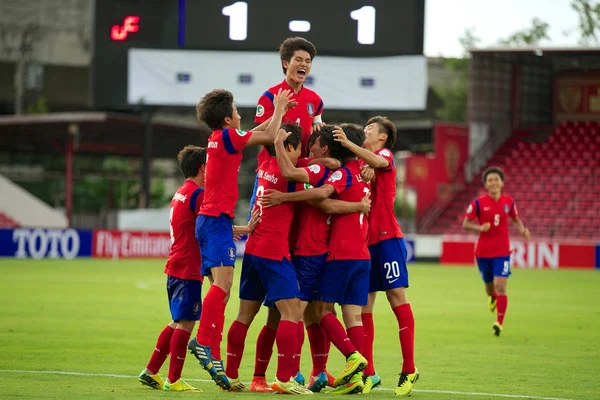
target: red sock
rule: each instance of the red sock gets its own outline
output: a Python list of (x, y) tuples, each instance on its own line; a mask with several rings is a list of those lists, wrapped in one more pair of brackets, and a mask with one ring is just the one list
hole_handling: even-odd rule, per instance
[(341, 322), (331, 313), (327, 313), (320, 321), (321, 326), (333, 343), (342, 353), (347, 358), (351, 354), (357, 350), (348, 337)]
[(305, 338), (304, 331), (304, 321), (299, 321), (297, 325), (297, 337), (296, 348), (294, 356), (293, 366), (294, 370), (294, 374), (300, 372), (300, 365), (302, 349)]
[(170, 344), (170, 360), (168, 376), (169, 381), (173, 383), (180, 379), (186, 356), (188, 342), (191, 334), (183, 329), (175, 329)]
[(219, 314), (219, 319), (211, 337), (211, 354), (214, 359), (221, 360), (221, 345), (224, 327), (225, 317), (225, 310), (226, 304), (224, 301), (221, 305), (222, 314)]
[(364, 341), (365, 337), (364, 329), (362, 325), (356, 326), (347, 329), (347, 334), (357, 351), (362, 354)]
[(503, 323), (508, 303), (507, 295), (497, 295), (497, 321), (501, 326)]
[(170, 344), (174, 329), (167, 325), (163, 330), (158, 337), (157, 343), (153, 353), (146, 368), (154, 374), (157, 374), (164, 363), (170, 351)]
[(363, 351), (360, 353), (367, 359), (368, 365), (364, 372), (367, 376), (372, 376), (375, 374), (375, 370), (373, 358), (374, 329), (373, 314), (371, 313), (362, 313), (361, 317), (365, 335), (364, 340), (363, 347)]
[[(223, 289), (213, 284), (211, 286), (204, 299), (203, 304), (198, 331), (196, 337), (197, 340), (200, 345), (209, 346), (212, 344), (212, 337), (221, 319), (224, 312), (222, 305), (227, 294)], [(222, 324), (221, 327), (221, 332), (218, 333), (222, 335)]]
[(497, 299), (498, 295), (496, 292), (494, 292), (491, 297), (493, 298), (491, 299)]
[(238, 378), (239, 367), (241, 363), (245, 345), (245, 341), (247, 334), (248, 326), (236, 320), (232, 324), (228, 332), (227, 343), (227, 356), (226, 373), (227, 377), (234, 379)]
[(279, 381), (283, 382), (287, 382), (294, 376), (293, 365), (293, 356), (296, 350), (297, 334), (297, 323), (287, 320), (280, 320), (276, 335), (276, 339), (278, 355), (278, 359), (276, 376)]
[(265, 376), (271, 358), (276, 337), (276, 331), (264, 325), (256, 340), (256, 350), (255, 363), (254, 376)]
[(399, 329), (399, 334), (403, 360), (402, 372), (410, 373), (414, 373), (415, 369), (414, 362), (414, 318), (410, 304), (406, 303), (393, 308), (393, 311), (397, 318)]
[(330, 352), (331, 344), (331, 340), (326, 332), (321, 328), (322, 333), (325, 339), (325, 350), (324, 365), (326, 366), (328, 359), (329, 354)]
[(313, 368), (312, 366), (311, 376), (315, 376), (325, 371), (326, 363), (326, 338), (324, 333), (321, 328), (317, 323), (313, 323), (306, 328), (310, 346)]

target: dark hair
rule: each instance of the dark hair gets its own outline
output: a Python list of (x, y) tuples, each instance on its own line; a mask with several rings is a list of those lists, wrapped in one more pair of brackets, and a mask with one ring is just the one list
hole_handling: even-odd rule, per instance
[(284, 74), (286, 74), (288, 69), (283, 66), (283, 61), (290, 62), (295, 52), (299, 50), (306, 51), (310, 55), (311, 61), (315, 58), (316, 54), (316, 47), (309, 41), (301, 37), (290, 37), (285, 40), (281, 45), (279, 50), (282, 67)]
[[(353, 143), (361, 147), (363, 146), (365, 139), (364, 127), (356, 124), (346, 123), (341, 125), (341, 127), (349, 140)], [(356, 157), (354, 153), (348, 149), (344, 147), (343, 149), (342, 156), (343, 159), (352, 158)]]
[(505, 174), (504, 176), (504, 172), (501, 168), (493, 166), (484, 170), (482, 178), (484, 185), (486, 182), (487, 178), (489, 174), (494, 174), (492, 173), (498, 174), (502, 182), (503, 180), (504, 182)]
[(194, 177), (198, 175), (198, 172), (202, 165), (206, 164), (206, 149), (202, 147), (193, 145), (186, 146), (178, 153), (177, 158), (182, 172), (185, 178)]
[(203, 122), (212, 130), (217, 130), (222, 128), (226, 117), (232, 117), (233, 113), (233, 96), (231, 92), (223, 89), (216, 89), (204, 95), (204, 96), (196, 106), (197, 119)]
[(387, 134), (387, 139), (385, 143), (385, 147), (391, 150), (393, 147), (397, 138), (397, 131), (393, 123), (386, 117), (381, 116), (377, 116), (369, 119), (366, 124), (367, 126), (374, 123), (379, 124), (379, 132)]
[(336, 126), (330, 125), (324, 125), (318, 132), (317, 138), (320, 138), (320, 146), (328, 146), (329, 157), (334, 158), (340, 161), (342, 160), (343, 152), (343, 146), (338, 142), (334, 140), (333, 132)]
[[(302, 131), (300, 126), (295, 124), (285, 124), (280, 126), (280, 129), (284, 129), (287, 132), (291, 132), (291, 135), (288, 136), (284, 142), (284, 148), (289, 144), (295, 149), (297, 149), (301, 142), (302, 135)], [(276, 156), (274, 144), (270, 144), (265, 146), (265, 148), (270, 156), (272, 157)]]
[(308, 142), (307, 140), (306, 154), (308, 155), (312, 146), (316, 141), (316, 139), (320, 136), (320, 132), (316, 130), (309, 136)]

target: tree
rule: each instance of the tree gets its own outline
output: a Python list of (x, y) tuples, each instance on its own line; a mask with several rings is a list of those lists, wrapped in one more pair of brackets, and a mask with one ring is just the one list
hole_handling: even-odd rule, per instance
[(600, 2), (593, 2), (589, 0), (573, 0), (571, 6), (578, 15), (579, 19), (580, 39), (580, 44), (588, 46), (591, 45), (599, 45), (598, 35), (600, 34)]
[(548, 23), (537, 18), (532, 19), (532, 26), (513, 33), (508, 38), (500, 40), (500, 44), (507, 46), (521, 46), (538, 45), (543, 39), (549, 40), (548, 31), (550, 27)]
[(467, 98), (469, 51), (477, 46), (481, 39), (475, 35), (474, 29), (468, 28), (459, 39), (463, 52), (462, 58), (447, 58), (443, 60), (444, 66), (455, 74), (456, 78), (453, 82), (433, 88), (434, 92), (442, 100), (442, 106), (435, 110), (436, 118), (442, 120), (452, 122), (466, 122)]

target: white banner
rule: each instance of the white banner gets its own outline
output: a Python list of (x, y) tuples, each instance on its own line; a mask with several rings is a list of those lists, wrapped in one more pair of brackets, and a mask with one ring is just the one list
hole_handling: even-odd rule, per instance
[[(128, 61), (128, 102), (135, 105), (141, 101), (148, 105), (187, 106), (195, 105), (206, 92), (218, 88), (230, 90), (234, 95), (236, 103), (243, 107), (255, 107), (260, 96), (267, 89), (281, 82), (284, 78), (278, 53), (130, 49)], [(373, 58), (356, 58), (316, 56), (309, 78), (313, 81), (306, 86), (317, 92), (323, 99), (325, 108), (356, 110), (425, 110), (427, 98), (427, 61), (425, 56), (404, 56)]]

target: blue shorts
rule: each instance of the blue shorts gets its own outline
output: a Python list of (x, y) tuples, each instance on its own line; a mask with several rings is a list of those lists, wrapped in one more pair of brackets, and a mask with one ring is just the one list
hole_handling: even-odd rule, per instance
[(199, 245), (202, 258), (202, 265), (201, 272), (203, 276), (207, 276), (212, 275), (210, 268), (214, 267), (229, 266), (234, 266), (236, 258), (236, 247), (233, 238), (233, 225), (231, 217), (224, 213), (217, 217), (202, 215), (198, 216), (196, 222), (195, 236)]
[(408, 272), (406, 263), (407, 255), (407, 250), (405, 242), (403, 238), (390, 238), (368, 246), (371, 257), (371, 268), (369, 280), (369, 292), (376, 292), (389, 290), (409, 286), (408, 277)]
[(487, 283), (493, 282), (494, 277), (503, 277), (507, 278), (511, 275), (510, 264), (510, 256), (502, 256), (504, 257), (484, 258), (477, 257), (477, 262), (480, 273), (484, 282)]
[(331, 303), (365, 306), (368, 300), (370, 260), (334, 260), (326, 262), (319, 285), (319, 295), (321, 301)]
[(291, 261), (284, 258), (280, 261), (265, 258), (252, 255), (246, 253), (243, 258), (242, 269), (240, 280), (240, 287), (239, 298), (244, 300), (265, 302), (265, 305), (271, 306), (276, 302), (283, 299), (293, 299), (299, 297), (299, 288), (295, 270)]
[(178, 278), (172, 276), (168, 276), (167, 283), (167, 291), (172, 319), (176, 322), (183, 320), (198, 321), (200, 317), (202, 308), (201, 297), (202, 299), (202, 282), (197, 280), (186, 280)]
[(326, 253), (321, 255), (313, 256), (292, 256), (292, 262), (295, 268), (300, 289), (300, 293), (299, 297), (301, 301), (310, 302), (317, 297), (319, 281), (325, 265), (326, 259)]

